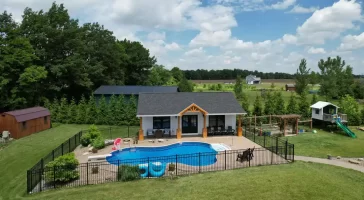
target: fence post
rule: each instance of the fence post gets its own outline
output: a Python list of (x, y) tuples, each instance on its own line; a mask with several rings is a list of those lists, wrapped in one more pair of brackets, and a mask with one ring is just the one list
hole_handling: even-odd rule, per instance
[(285, 160), (287, 160), (288, 148), (287, 149), (288, 145), (288, 141), (286, 139), (285, 144)]
[(30, 172), (30, 183), (29, 192), (31, 192), (33, 188), (33, 184), (32, 183), (33, 177), (34, 169), (31, 169)]
[(41, 167), (39, 171), (38, 169), (39, 175), (39, 191), (42, 191), (42, 177), (44, 162), (43, 157), (41, 160)]
[(225, 171), (227, 168), (227, 151), (225, 149)]
[(292, 152), (293, 150), (292, 156), (293, 156), (292, 160), (294, 163), (294, 155), (295, 157), (294, 150), (294, 144), (292, 144)]
[(64, 149), (63, 151), (64, 147), (64, 143), (62, 143), (61, 146), (62, 157), (64, 154)]
[(271, 154), (271, 165), (273, 165), (273, 157), (274, 151), (272, 149)]
[(86, 168), (87, 178), (87, 186), (89, 183), (89, 168), (88, 170), (89, 166), (89, 164), (87, 161), (86, 165), (87, 169)]
[(53, 170), (53, 175), (54, 177), (53, 178), (54, 188), (56, 188), (56, 168), (54, 165)]
[(256, 131), (254, 127), (254, 133), (253, 136), (254, 139), (253, 139), (255, 143), (255, 133), (256, 133), (255, 130)]
[(178, 174), (178, 162), (177, 161), (178, 155), (176, 153), (176, 177)]
[(263, 147), (265, 148), (266, 144), (266, 134), (264, 132), (264, 143)]
[(199, 151), (199, 173), (201, 173), (201, 153)]
[[(118, 169), (117, 174), (117, 181), (120, 181), (120, 173), (119, 175), (120, 171), (120, 160), (118, 160), (118, 167), (117, 171)], [(148, 171), (148, 173), (149, 173), (149, 172)]]
[(278, 152), (278, 137), (276, 137), (276, 155)]
[(30, 170), (27, 170), (27, 193), (31, 192), (30, 191), (30, 176), (29, 173), (30, 175)]
[(54, 161), (54, 148), (52, 151), (52, 161)]

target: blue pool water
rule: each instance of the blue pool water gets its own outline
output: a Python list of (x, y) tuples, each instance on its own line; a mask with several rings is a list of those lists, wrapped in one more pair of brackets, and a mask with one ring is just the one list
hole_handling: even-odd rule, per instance
[(216, 156), (217, 152), (212, 148), (210, 144), (198, 142), (183, 142), (166, 146), (158, 147), (145, 147), (125, 148), (121, 150), (112, 152), (110, 157), (105, 158), (108, 162), (115, 165), (128, 164), (141, 164), (151, 162), (174, 163), (180, 163), (192, 166), (205, 166), (213, 164), (216, 162)]

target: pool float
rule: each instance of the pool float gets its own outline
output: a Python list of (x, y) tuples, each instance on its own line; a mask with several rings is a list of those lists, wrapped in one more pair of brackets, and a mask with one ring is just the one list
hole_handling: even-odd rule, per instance
[(166, 165), (165, 163), (157, 162), (153, 162), (155, 163), (150, 163), (149, 171), (149, 175), (153, 177), (159, 177), (163, 176), (165, 172)]
[(116, 138), (114, 141), (114, 147), (113, 145), (112, 150), (119, 150), (120, 149), (120, 145), (122, 140), (121, 138)]
[[(148, 177), (148, 164), (139, 164), (139, 169), (141, 173), (140, 172), (140, 176), (144, 178), (147, 177)], [(142, 173), (143, 172), (145, 173)]]

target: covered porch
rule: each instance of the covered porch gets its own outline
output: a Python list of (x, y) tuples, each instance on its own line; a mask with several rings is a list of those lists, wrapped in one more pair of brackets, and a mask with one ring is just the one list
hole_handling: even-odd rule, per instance
[(184, 137), (196, 136), (206, 138), (210, 136), (225, 135), (233, 135), (242, 136), (243, 134), (241, 123), (243, 114), (246, 113), (210, 113), (205, 110), (196, 104), (193, 103), (175, 115), (165, 115), (139, 116), (140, 121), (139, 140), (144, 140), (144, 138), (173, 138), (180, 139)]

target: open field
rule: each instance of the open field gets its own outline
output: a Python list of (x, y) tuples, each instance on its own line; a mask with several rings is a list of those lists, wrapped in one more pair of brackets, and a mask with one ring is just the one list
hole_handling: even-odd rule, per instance
[(179, 200), (180, 199), (187, 199), (196, 200), (207, 199), (211, 200), (218, 199), (267, 199), (272, 200), (295, 199), (340, 199), (363, 200), (364, 192), (361, 187), (364, 183), (364, 174), (359, 172), (342, 168), (327, 165), (301, 162), (294, 162), (296, 163), (282, 165), (257, 167), (219, 172), (208, 173), (170, 179), (165, 179), (143, 180), (130, 182), (106, 184), (75, 188), (50, 191), (29, 196), (27, 199), (48, 200), (79, 199), (120, 199), (124, 197), (131, 200), (136, 199), (148, 199), (152, 200), (169, 199)]
[[(87, 129), (90, 125), (61, 125), (54, 128), (25, 137), (14, 141), (4, 148), (0, 150), (0, 172), (1, 176), (0, 181), (0, 199), (15, 199), (26, 194), (26, 171), (43, 157), (67, 139), (81, 130)], [(114, 128), (112, 132), (114, 135), (123, 136), (127, 135), (127, 127)], [(103, 133), (106, 138), (110, 133), (107, 131)], [(106, 126), (97, 126), (100, 128), (106, 128)]]
[(354, 127), (349, 127), (357, 136), (357, 138), (351, 138), (346, 135), (338, 133), (332, 133), (320, 130), (314, 129), (318, 132), (315, 134), (311, 132), (304, 133), (297, 136), (292, 136), (287, 138), (289, 142), (295, 144), (295, 154), (305, 156), (326, 158), (328, 154), (333, 156), (350, 157), (364, 157), (364, 152), (363, 148), (364, 144), (364, 132), (358, 130)]
[[(235, 83), (236, 79), (228, 79), (224, 80), (191, 80), (192, 82), (197, 84), (200, 83), (210, 83), (214, 84), (223, 83)], [(262, 79), (262, 83), (273, 83), (271, 82), (278, 83), (282, 83), (286, 84), (289, 83), (293, 83), (296, 81), (293, 79)], [(243, 79), (245, 80), (244, 77)]]

